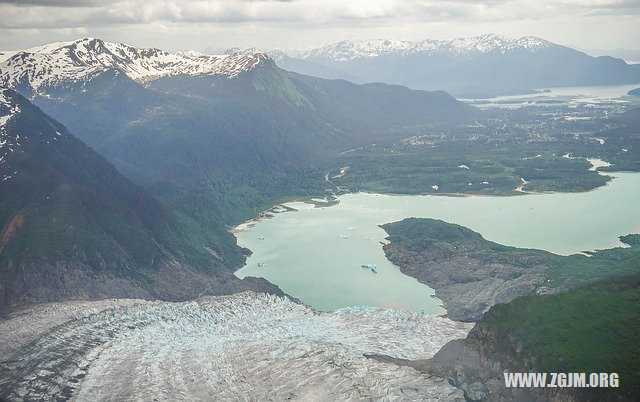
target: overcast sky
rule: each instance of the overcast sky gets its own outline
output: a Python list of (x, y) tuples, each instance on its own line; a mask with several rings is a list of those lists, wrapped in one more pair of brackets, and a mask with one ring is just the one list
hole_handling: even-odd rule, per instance
[(379, 38), (416, 40), (424, 38), (447, 39), (490, 33), (498, 33), (516, 37), (534, 35), (559, 43), (583, 49), (610, 49), (621, 48), (640, 49), (640, 0), (482, 0), (238, 0), (0, 0), (0, 50), (15, 50), (50, 42), (89, 36), (145, 47), (157, 47), (169, 50), (241, 47), (304, 49), (315, 47), (345, 39), (368, 39)]

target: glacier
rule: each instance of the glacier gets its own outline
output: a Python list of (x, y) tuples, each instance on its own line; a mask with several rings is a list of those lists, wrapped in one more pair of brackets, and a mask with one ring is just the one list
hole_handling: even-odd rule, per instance
[(12, 400), (61, 398), (79, 400), (152, 400), (270, 399), (337, 400), (367, 399), (386, 400), (418, 400), (429, 399), (464, 400), (462, 393), (443, 379), (425, 375), (413, 369), (368, 358), (364, 355), (384, 355), (411, 360), (430, 358), (449, 340), (465, 337), (473, 324), (455, 322), (447, 318), (408, 311), (368, 307), (348, 308), (329, 313), (321, 313), (287, 298), (261, 293), (246, 292), (230, 296), (206, 297), (188, 302), (165, 302), (123, 299), (48, 303), (13, 312), (0, 321), (0, 336), (4, 341), (0, 348), (0, 398)]

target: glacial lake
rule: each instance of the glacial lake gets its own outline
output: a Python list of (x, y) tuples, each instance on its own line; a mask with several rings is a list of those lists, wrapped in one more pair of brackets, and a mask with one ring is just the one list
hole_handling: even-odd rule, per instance
[[(562, 254), (620, 246), (618, 236), (640, 232), (640, 173), (612, 173), (614, 179), (605, 186), (583, 193), (530, 194), (510, 197), (477, 196), (467, 197), (425, 195), (415, 196), (359, 193), (339, 196), (337, 206), (319, 207), (303, 202), (292, 202), (284, 204), (297, 210), (273, 214), (272, 218), (254, 222), (236, 233), (240, 245), (253, 251), (245, 266), (236, 272), (237, 277), (253, 276), (262, 277), (279, 286), (282, 290), (321, 311), (332, 311), (342, 307), (366, 305), (409, 308), (413, 311), (438, 314), (444, 311), (431, 288), (401, 273), (398, 268), (386, 259), (381, 246), (387, 233), (377, 225), (401, 220), (407, 217), (430, 217), (462, 225), (480, 233), (487, 239), (502, 244), (520, 247), (541, 249)], [(361, 264), (377, 264), (377, 273), (361, 268)]]

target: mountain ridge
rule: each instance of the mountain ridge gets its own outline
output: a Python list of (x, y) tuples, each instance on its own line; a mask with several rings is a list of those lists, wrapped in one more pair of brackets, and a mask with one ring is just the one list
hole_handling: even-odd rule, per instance
[(469, 38), (459, 38), (451, 40), (439, 40), (427, 39), (414, 41), (374, 40), (343, 41), (306, 51), (289, 51), (286, 58), (280, 57), (282, 66), (296, 72), (328, 79), (342, 78), (360, 83), (381, 82), (406, 86), (412, 89), (427, 90), (443, 90), (461, 98), (481, 98), (526, 93), (549, 87), (631, 84), (640, 82), (640, 65), (628, 64), (623, 60), (608, 56), (593, 57), (583, 52), (533, 36), (514, 38), (496, 34), (486, 34)]
[(173, 54), (156, 48), (139, 48), (119, 43), (108, 42), (93, 38), (84, 38), (73, 41), (52, 43), (17, 52), (0, 63), (0, 86), (13, 87), (21, 85), (28, 85), (32, 91), (38, 91), (41, 86), (53, 85), (60, 81), (82, 81), (110, 69), (117, 69), (136, 81), (143, 83), (162, 77), (182, 74), (193, 75), (217, 75), (233, 78), (256, 67), (268, 57), (264, 54), (238, 54), (210, 55), (194, 52), (181, 52)]
[(336, 61), (347, 61), (359, 58), (368, 58), (391, 54), (397, 54), (406, 55), (418, 53), (450, 53), (458, 55), (473, 53), (486, 53), (497, 50), (501, 52), (525, 49), (531, 51), (545, 48), (551, 45), (549, 41), (533, 36), (525, 36), (517, 39), (497, 34), (486, 34), (468, 38), (458, 38), (451, 40), (444, 40), (426, 39), (414, 41), (401, 40), (397, 41), (382, 39), (370, 40), (342, 41), (331, 44), (306, 52), (301, 53), (302, 58), (326, 58)]

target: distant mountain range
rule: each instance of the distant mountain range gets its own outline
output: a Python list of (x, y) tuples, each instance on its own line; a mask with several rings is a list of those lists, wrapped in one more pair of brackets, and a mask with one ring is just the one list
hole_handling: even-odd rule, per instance
[(612, 85), (619, 84), (640, 83), (640, 65), (629, 65), (622, 60), (607, 56), (593, 57), (582, 52), (535, 37), (528, 36), (517, 39), (495, 34), (488, 34), (475, 37), (450, 40), (395, 41), (385, 40), (343, 41), (305, 52), (295, 52), (275, 59), (282, 68), (301, 73), (326, 78), (341, 78), (358, 82), (382, 82), (403, 85), (413, 89), (434, 90), (444, 90), (461, 97), (480, 97), (529, 92), (535, 89), (563, 86)]
[(631, 64), (635, 64), (640, 63), (640, 50), (636, 50), (623, 48), (617, 48), (612, 50), (596, 49), (577, 49), (594, 56), (610, 56), (622, 59), (626, 61)]
[[(187, 298), (197, 291), (216, 294), (247, 288), (232, 276), (232, 270), (242, 265), (245, 251), (239, 248), (225, 226), (246, 220), (284, 197), (319, 195), (325, 186), (320, 167), (325, 156), (380, 140), (399, 138), (431, 124), (475, 119), (479, 112), (443, 92), (414, 91), (400, 86), (381, 84), (357, 85), (343, 80), (324, 80), (281, 70), (265, 53), (233, 53), (214, 56), (189, 53), (172, 54), (156, 49), (142, 49), (88, 38), (75, 41), (52, 44), (13, 53), (0, 64), (0, 85), (17, 91), (5, 90), (6, 141), (2, 151), (10, 150), (2, 166), (3, 181), (0, 193), (0, 228), (6, 235), (0, 257), (0, 269), (8, 280), (3, 303), (73, 297), (75, 287), (85, 297), (122, 295), (140, 297)], [(142, 188), (125, 179), (105, 160), (72, 136), (71, 132), (91, 147)], [(24, 158), (15, 156), (16, 144), (37, 143), (38, 148), (25, 148)], [(61, 202), (60, 207), (49, 213), (47, 196)], [(53, 152), (63, 144), (73, 144), (70, 150)]]

